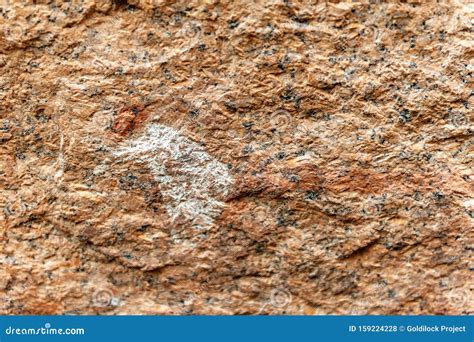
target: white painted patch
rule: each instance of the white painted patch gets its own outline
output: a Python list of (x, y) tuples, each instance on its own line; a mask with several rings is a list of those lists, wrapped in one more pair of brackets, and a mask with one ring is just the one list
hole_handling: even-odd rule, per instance
[(60, 132), (60, 141), (59, 152), (57, 162), (59, 166), (59, 167), (54, 177), (60, 184), (62, 181), (62, 177), (64, 173), (65, 164), (64, 157), (64, 136), (62, 132)]
[(167, 212), (173, 222), (180, 223), (189, 222), (199, 228), (207, 228), (213, 224), (213, 219), (220, 215), (224, 205), (223, 201), (227, 195), (233, 180), (226, 166), (205, 152), (203, 148), (189, 139), (181, 135), (175, 129), (159, 124), (150, 124), (144, 134), (128, 141), (121, 147), (112, 152), (114, 156), (123, 157), (127, 160), (135, 160), (147, 163), (154, 177), (160, 184), (160, 188)]

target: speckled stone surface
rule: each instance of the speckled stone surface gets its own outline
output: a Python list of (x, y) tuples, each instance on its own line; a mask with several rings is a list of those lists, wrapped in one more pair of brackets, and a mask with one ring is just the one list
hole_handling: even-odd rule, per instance
[(355, 2), (263, 1), (49, 1), (3, 1), (0, 6), (0, 314), (473, 314), (473, 141), (472, 137), (473, 5), (465, 1)]

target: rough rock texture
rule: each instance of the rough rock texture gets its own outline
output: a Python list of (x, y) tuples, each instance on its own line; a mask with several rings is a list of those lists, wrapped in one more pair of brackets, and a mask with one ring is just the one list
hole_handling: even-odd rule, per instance
[(236, 1), (39, 1), (3, 0), (0, 7), (0, 314), (473, 314), (473, 188), (472, 137), (473, 79), (473, 5), (467, 1), (435, 2), (424, 1), (384, 2)]

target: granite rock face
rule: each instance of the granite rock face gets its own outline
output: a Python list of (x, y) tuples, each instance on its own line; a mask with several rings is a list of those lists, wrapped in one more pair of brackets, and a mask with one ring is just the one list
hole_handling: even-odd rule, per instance
[(465, 1), (354, 2), (266, 1), (37, 1), (33, 3), (3, 0), (0, 10), (0, 208), (0, 314), (473, 314), (473, 146), (472, 131), (473, 85), (473, 5)]

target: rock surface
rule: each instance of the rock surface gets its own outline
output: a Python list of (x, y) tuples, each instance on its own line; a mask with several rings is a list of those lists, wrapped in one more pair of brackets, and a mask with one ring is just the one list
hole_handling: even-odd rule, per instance
[(354, 2), (264, 1), (92, 1), (38, 1), (34, 4), (13, 0), (0, 5), (0, 175), (0, 314), (473, 314), (473, 187), (472, 183), (473, 5), (465, 1)]

